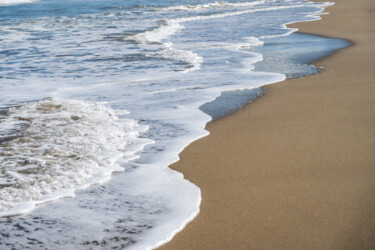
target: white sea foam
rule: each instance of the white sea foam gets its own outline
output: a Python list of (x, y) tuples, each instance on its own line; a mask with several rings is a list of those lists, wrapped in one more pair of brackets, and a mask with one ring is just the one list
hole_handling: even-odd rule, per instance
[(31, 3), (36, 2), (39, 0), (0, 0), (0, 6), (15, 5), (20, 4)]
[(191, 51), (181, 50), (173, 48), (173, 44), (171, 43), (166, 43), (164, 48), (155, 52), (150, 52), (146, 53), (146, 56), (152, 57), (156, 57), (164, 59), (175, 60), (173, 61), (178, 61), (189, 64), (191, 66), (181, 72), (185, 73), (197, 70), (200, 68), (203, 61), (203, 58), (197, 54)]
[(275, 2), (275, 0), (258, 0), (260, 1), (242, 2), (237, 3), (221, 2), (217, 2), (205, 4), (193, 5), (187, 5), (173, 6), (165, 8), (165, 10), (172, 11), (177, 11), (175, 10), (184, 11), (195, 11), (208, 9), (215, 8), (239, 7), (249, 7), (267, 3)]
[(72, 190), (108, 180), (112, 172), (124, 170), (117, 162), (121, 161), (128, 161), (136, 157), (136, 153), (142, 150), (144, 145), (150, 143), (150, 140), (138, 139), (139, 133), (144, 132), (147, 128), (138, 125), (135, 120), (127, 119), (118, 119), (114, 110), (100, 103), (91, 103), (75, 100), (53, 99), (29, 103), (18, 107), (10, 108), (6, 117), (0, 120), (2, 130), (0, 130), (0, 216), (8, 216), (27, 211), (31, 209), (37, 204), (72, 195)]
[(173, 20), (167, 20), (165, 25), (159, 26), (159, 27), (152, 30), (139, 33), (129, 36), (128, 37), (129, 40), (134, 40), (140, 43), (161, 43), (162, 40), (174, 34), (178, 31), (183, 29), (185, 27), (179, 23), (181, 23), (182, 22), (178, 19), (174, 19), (176, 20), (171, 19)]

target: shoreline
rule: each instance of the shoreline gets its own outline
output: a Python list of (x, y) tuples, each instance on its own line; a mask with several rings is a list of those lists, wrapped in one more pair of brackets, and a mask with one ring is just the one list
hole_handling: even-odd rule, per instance
[[(258, 62), (253, 65), (255, 72), (265, 72), (280, 73), (285, 75), (286, 79), (292, 79), (310, 76), (321, 73), (324, 69), (313, 65), (318, 61), (329, 56), (337, 51), (348, 47), (353, 44), (343, 39), (327, 38), (320, 36), (295, 32), (287, 36), (285, 36), (263, 39), (264, 44), (261, 48), (257, 46), (248, 51), (262, 54), (265, 62), (271, 58), (276, 59), (279, 63), (266, 63)], [(234, 90), (224, 91), (215, 100), (206, 103), (200, 106), (200, 110), (211, 116), (212, 120), (207, 123), (211, 123), (235, 112), (242, 109), (245, 106), (264, 95), (267, 85), (251, 89)], [(311, 42), (309, 47), (310, 51), (306, 53), (303, 43)], [(289, 48), (293, 48), (294, 53), (289, 53)], [(293, 69), (291, 70), (286, 68), (287, 63)]]
[(186, 178), (201, 188), (202, 201), (200, 214), (169, 242), (159, 249), (375, 249), (375, 200), (373, 196), (375, 172), (375, 132), (374, 126), (375, 100), (374, 68), (375, 64), (375, 29), (370, 25), (375, 19), (375, 3), (365, 0), (355, 3), (345, 0), (341, 0), (326, 9), (331, 14), (322, 16), (322, 20), (292, 24), (287, 27), (298, 28), (301, 33), (344, 39), (352, 43), (350, 47), (336, 51), (314, 62), (325, 69), (319, 74), (302, 78), (292, 79), (266, 86), (266, 93), (239, 111), (206, 125), (210, 135), (191, 144), (181, 153), (179, 162), (170, 167), (183, 173)]

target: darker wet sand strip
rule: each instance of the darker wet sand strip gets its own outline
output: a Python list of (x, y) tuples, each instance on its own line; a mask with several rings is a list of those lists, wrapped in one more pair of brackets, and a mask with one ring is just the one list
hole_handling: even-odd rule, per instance
[(202, 191), (201, 213), (183, 231), (161, 249), (375, 249), (375, 0), (338, 0), (335, 5), (326, 9), (331, 15), (325, 15), (321, 21), (295, 24), (302, 32), (352, 40), (354, 46), (340, 51), (315, 63), (326, 68), (323, 73), (309, 77), (289, 80), (269, 86), (265, 95), (240, 111), (207, 125), (211, 135), (191, 144), (181, 155), (181, 160), (172, 168), (184, 173), (185, 177), (200, 187)]

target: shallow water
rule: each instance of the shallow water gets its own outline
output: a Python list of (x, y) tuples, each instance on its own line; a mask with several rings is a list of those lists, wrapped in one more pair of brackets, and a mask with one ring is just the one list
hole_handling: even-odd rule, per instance
[[(287, 36), (280, 36), (271, 38), (263, 39), (264, 45), (249, 48), (249, 51), (261, 53), (264, 60), (254, 63), (254, 71), (284, 73), (287, 79), (303, 77), (319, 73), (322, 69), (310, 63), (318, 59), (326, 56), (335, 51), (349, 46), (350, 44), (347, 40), (335, 39), (300, 33), (293, 33)], [(252, 102), (255, 99), (264, 94), (265, 90), (261, 88), (255, 88), (246, 90), (236, 90), (223, 92), (213, 101), (206, 103), (199, 108), (211, 116), (212, 120), (216, 120), (241, 109), (245, 105)]]
[[(252, 90), (271, 83), (284, 80), (290, 74), (310, 74), (311, 67), (300, 61), (291, 61), (292, 66), (285, 67), (291, 58), (301, 58), (301, 51), (310, 50), (309, 46), (293, 43), (298, 37), (288, 36), (294, 31), (285, 28), (285, 23), (317, 19), (326, 4), (292, 0), (233, 1), (222, 2), (200, 1), (102, 1), (92, 0), (64, 1), (44, 0), (23, 4), (15, 0), (0, 0), (0, 158), (0, 215), (14, 217), (2, 217), (0, 227), (1, 247), (21, 249), (28, 247), (35, 249), (42, 248), (61, 249), (124, 248), (145, 249), (155, 247), (167, 241), (199, 212), (200, 188), (182, 178), (182, 174), (169, 169), (168, 165), (178, 160), (178, 155), (189, 143), (208, 134), (204, 127), (212, 118), (198, 108), (215, 99), (224, 91), (243, 90), (240, 94), (226, 99), (239, 107), (251, 100)], [(288, 53), (279, 53), (284, 43), (277, 43), (282, 35), (289, 39)], [(214, 112), (222, 108), (214, 105)]]

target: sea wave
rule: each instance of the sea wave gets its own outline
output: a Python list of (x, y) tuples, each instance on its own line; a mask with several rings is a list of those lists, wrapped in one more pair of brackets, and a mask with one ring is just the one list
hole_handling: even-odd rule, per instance
[[(126, 40), (132, 40), (141, 44), (150, 45), (156, 44), (161, 45), (166, 48), (147, 54), (150, 56), (184, 62), (191, 65), (185, 72), (193, 71), (199, 69), (203, 61), (202, 57), (191, 51), (187, 51), (175, 49), (172, 47), (172, 43), (166, 41), (167, 38), (185, 28), (182, 23), (190, 22), (194, 21), (214, 19), (247, 14), (256, 12), (277, 10), (304, 7), (310, 3), (306, 3), (306, 5), (300, 5), (274, 6), (263, 8), (249, 8), (244, 10), (230, 11), (222, 13), (218, 13), (209, 15), (202, 15), (178, 18), (165, 20), (165, 23), (156, 28), (128, 36)], [(239, 3), (229, 4), (219, 3), (225, 6), (240, 5), (250, 7), (265, 1), (255, 1), (257, 2)], [(255, 37), (252, 37), (252, 42), (245, 45), (248, 46), (255, 46), (262, 43)]]
[(161, 43), (163, 40), (181, 30), (185, 28), (181, 23), (203, 20), (222, 18), (233, 16), (242, 15), (257, 12), (268, 11), (286, 9), (306, 7), (311, 4), (307, 3), (305, 4), (292, 5), (282, 6), (277, 6), (261, 8), (253, 9), (254, 8), (244, 10), (232, 11), (222, 13), (207, 15), (201, 15), (189, 17), (185, 17), (173, 19), (166, 20), (164, 24), (154, 29), (138, 33), (127, 37), (128, 40), (132, 40), (136, 41), (140, 43)]
[(189, 67), (181, 72), (185, 73), (193, 71), (200, 69), (201, 65), (203, 61), (203, 58), (197, 54), (191, 51), (187, 50), (181, 50), (173, 48), (173, 44), (171, 43), (166, 43), (164, 48), (154, 52), (150, 52), (146, 53), (146, 56), (151, 57), (156, 57), (169, 60), (180, 61), (180, 62), (188, 64), (190, 66)]

